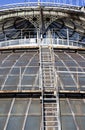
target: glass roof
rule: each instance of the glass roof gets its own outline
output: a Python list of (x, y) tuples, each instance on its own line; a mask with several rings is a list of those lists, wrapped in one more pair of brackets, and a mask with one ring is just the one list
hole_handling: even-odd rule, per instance
[(17, 130), (15, 129), (21, 130), (23, 128), (25, 130), (33, 130), (35, 127), (35, 130), (40, 130), (41, 124), (41, 105), (39, 99), (35, 99), (23, 98), (15, 98), (17, 99), (13, 98), (12, 99), (10, 98), (3, 98), (5, 99), (0, 99), (0, 128), (1, 130), (5, 129), (8, 130), (12, 130), (10, 129)]
[[(0, 129), (2, 130), (6, 128), (6, 130), (12, 130), (10, 129), (17, 130), (15, 129), (21, 130), (23, 128), (25, 130), (33, 130), (35, 127), (35, 130), (40, 130), (41, 128), (41, 106), (40, 99), (36, 98), (38, 99), (21, 98), (3, 98), (5, 99), (0, 99)], [(64, 99), (60, 99), (61, 118), (61, 120), (62, 130), (76, 130), (78, 128), (80, 130), (84, 130), (85, 126), (85, 101), (84, 99), (62, 98)]]
[[(38, 50), (34, 50), (36, 51), (21, 52), (11, 53), (4, 53), (0, 54), (0, 89), (3, 90), (30, 90), (34, 89), (35, 90), (39, 90), (39, 57)], [(54, 56), (55, 54), (55, 68), (58, 75), (58, 85), (61, 91), (62, 90), (81, 90), (85, 91), (85, 54), (83, 53), (75, 53), (63, 52), (55, 51)]]
[(85, 122), (84, 124), (85, 120), (85, 100), (83, 99), (61, 99), (60, 101), (61, 115), (62, 129), (63, 130), (75, 130), (79, 129), (80, 130), (84, 130), (85, 126)]
[(60, 52), (55, 52), (55, 64), (58, 75), (59, 86), (61, 86), (61, 89), (70, 90), (85, 90), (85, 79), (84, 81), (85, 75), (85, 54), (79, 53), (75, 54), (77, 53), (70, 53), (64, 52), (66, 53)]
[[(18, 91), (19, 92), (23, 90), (40, 90), (39, 86), (40, 84), (39, 80), (40, 76), (40, 64), (39, 49), (28, 49), (26, 50), (16, 50), (15, 52), (9, 51), (0, 53), (0, 90), (4, 92), (9, 91), (7, 92), (12, 92), (12, 90)], [(18, 97), (17, 98), (15, 93), (15, 97), (7, 98), (0, 98), (0, 129), (3, 130), (12, 130), (10, 129), (17, 130), (15, 129), (22, 130), (40, 130), (42, 126), (42, 103), (41, 98), (37, 97), (32, 97), (26, 96), (26, 98), (25, 99), (22, 94), (22, 97), (23, 98)], [(85, 53), (81, 51), (76, 53), (72, 51), (66, 51), (58, 50), (54, 49), (55, 65), (56, 76), (57, 86), (59, 87), (59, 91), (73, 91), (73, 93), (76, 91), (81, 91), (85, 92)], [(84, 130), (85, 126), (85, 99), (83, 98), (69, 98), (65, 97), (67, 98), (59, 98), (60, 104), (60, 118), (61, 122), (62, 130), (74, 130), (78, 129), (80, 130)], [(49, 108), (50, 102), (44, 102), (47, 104), (44, 104), (47, 111), (47, 107), (49, 109), (48, 114), (46, 119), (50, 120), (55, 121), (55, 117), (49, 118), (48, 117), (48, 116), (52, 116), (54, 109), (55, 111), (56, 105), (55, 100), (53, 100), (52, 108)], [(54, 124), (55, 126), (55, 122), (51, 122), (53, 126)], [(49, 93), (48, 98), (50, 94), (51, 96), (51, 93)], [(25, 91), (24, 95), (27, 93)], [(51, 112), (52, 109), (52, 114)]]

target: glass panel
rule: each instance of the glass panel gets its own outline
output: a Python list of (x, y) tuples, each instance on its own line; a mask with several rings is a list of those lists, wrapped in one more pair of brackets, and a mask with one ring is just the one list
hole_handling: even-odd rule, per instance
[(22, 100), (24, 99), (18, 99), (20, 100), (16, 99), (12, 110), (12, 114), (21, 114), (21, 115), (25, 114), (27, 108), (28, 102), (29, 104), (29, 99), (24, 100), (26, 99)]
[(6, 130), (21, 130), (22, 128), (23, 123), (24, 119), (24, 117), (22, 116), (11, 116), (8, 123), (7, 128)]
[(25, 74), (36, 74), (37, 73), (39, 68), (37, 67), (28, 67), (26, 70)]
[(70, 90), (75, 89), (76, 89), (76, 86), (71, 76), (67, 74), (68, 75), (64, 74), (66, 75), (61, 75), (60, 73), (60, 78), (64, 86), (65, 87), (67, 87), (64, 89), (72, 89)]
[(8, 85), (17, 85), (19, 81), (19, 76), (9, 76), (7, 79), (5, 84)]
[(78, 124), (79, 128), (79, 130), (85, 130), (85, 116), (76, 116), (76, 120)]
[(20, 56), (22, 53), (18, 53), (20, 52), (16, 53), (12, 53), (12, 54), (9, 58), (8, 56), (8, 60), (12, 61), (16, 61)]
[(22, 60), (24, 61), (19, 61), (14, 65), (17, 66), (26, 66), (28, 63), (28, 61), (26, 61)]
[(1, 86), (4, 82), (6, 77), (4, 76), (0, 76), (0, 88)]
[(7, 75), (10, 69), (11, 68), (0, 68), (0, 75)]
[(65, 61), (65, 64), (68, 66), (72, 66), (70, 67), (75, 66), (76, 68), (77, 64), (73, 61)]
[(16, 75), (18, 74), (19, 76), (20, 72), (20, 68), (14, 68), (11, 70), (11, 74)]
[(2, 65), (1, 67), (9, 67), (13, 66), (15, 61), (12, 61), (6, 60)]
[(4, 54), (0, 54), (0, 63), (10, 54), (8, 53), (2, 53)]
[(80, 86), (85, 88), (85, 75), (82, 76), (84, 77), (78, 77), (79, 83)]
[(66, 100), (64, 99), (65, 100), (60, 100), (60, 102), (61, 114), (66, 114), (69, 113), (67, 114), (71, 113), (69, 106)]
[(61, 117), (62, 123), (62, 130), (77, 130), (77, 128), (76, 127), (72, 116), (63, 116)]
[(40, 100), (32, 100), (32, 102), (30, 106), (29, 113), (30, 114), (41, 114), (41, 109)]
[(78, 62), (80, 66), (85, 67), (85, 62), (83, 60), (82, 62)]
[(16, 90), (17, 88), (17, 86), (13, 85), (9, 86), (11, 85), (5, 85), (3, 89), (4, 90)]
[(7, 117), (5, 116), (0, 116), (0, 130), (3, 130), (4, 128)]
[(69, 75), (65, 75), (67, 74), (63, 75), (60, 76), (62, 80), (64, 85), (69, 87), (70, 86), (74, 87), (75, 86), (76, 86), (71, 76)]
[(31, 66), (39, 66), (39, 62), (30, 61), (32, 62), (28, 65)]
[(83, 100), (70, 100), (71, 105), (72, 109), (74, 112), (74, 113), (79, 114), (84, 114), (85, 112), (85, 102), (84, 104)]
[(64, 66), (64, 64), (60, 61), (56, 61), (55, 64), (55, 66)]
[(35, 80), (35, 76), (24, 76), (22, 80), (22, 85), (28, 85), (32, 84), (32, 86)]
[(60, 66), (56, 68), (58, 69), (56, 70), (63, 71), (67, 71), (67, 73), (63, 72), (61, 73), (66, 74), (68, 74), (68, 71), (67, 70), (65, 66)]
[(6, 100), (2, 99), (0, 101), (0, 114), (7, 114), (9, 111), (11, 103), (12, 100), (10, 99)]
[(25, 130), (40, 130), (41, 118), (40, 116), (28, 116), (26, 123)]

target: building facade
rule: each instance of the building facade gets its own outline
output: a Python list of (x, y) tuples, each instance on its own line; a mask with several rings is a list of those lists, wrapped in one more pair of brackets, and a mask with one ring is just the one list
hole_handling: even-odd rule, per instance
[(83, 5), (84, 1), (78, 5), (66, 3), (58, 3), (55, 1), (48, 2), (38, 1), (36, 2), (28, 2), (17, 4), (8, 5), (0, 7), (0, 130), (85, 130), (85, 69), (85, 10)]

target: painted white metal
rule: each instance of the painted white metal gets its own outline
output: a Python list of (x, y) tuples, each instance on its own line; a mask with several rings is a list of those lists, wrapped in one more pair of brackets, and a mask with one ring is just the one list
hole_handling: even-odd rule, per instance
[[(60, 116), (59, 101), (58, 90), (57, 86), (58, 87), (56, 83), (57, 83), (56, 81), (56, 77), (54, 67), (54, 61), (53, 52), (52, 48), (47, 45), (43, 46), (41, 46), (40, 52), (41, 50), (40, 55), (41, 59), (40, 64), (42, 72), (42, 85), (41, 83), (42, 87), (41, 85), (42, 91), (42, 99), (41, 97), (42, 105), (42, 130), (57, 130), (55, 129), (61, 130)], [(49, 90), (51, 93), (51, 91), (55, 92), (51, 94), (49, 92), (48, 94), (45, 92)]]
[[(31, 46), (39, 46), (40, 40), (38, 35), (37, 38), (29, 38), (25, 39), (27, 38), (21, 39), (9, 40), (0, 42), (0, 48), (7, 47), (16, 47)], [(81, 48), (79, 47), (83, 48), (85, 45), (85, 43), (84, 42), (80, 42), (71, 40), (68, 40), (56, 38), (52, 38), (48, 37), (50, 38), (43, 38), (42, 42), (40, 43), (43, 45), (48, 45), (49, 43), (49, 41), (51, 41), (51, 45), (56, 46), (56, 47), (59, 46), (65, 46), (73, 47), (77, 47)]]

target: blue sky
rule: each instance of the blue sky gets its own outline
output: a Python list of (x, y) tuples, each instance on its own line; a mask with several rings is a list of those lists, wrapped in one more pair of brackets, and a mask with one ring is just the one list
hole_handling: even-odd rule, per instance
[[(42, 1), (46, 2), (44, 1), (48, 2), (47, 1), (51, 2), (49, 1), (55, 1), (60, 3), (64, 3), (76, 5), (85, 5), (85, 1), (84, 3), (85, 0), (40, 0)], [(0, 6), (3, 5), (15, 3), (21, 3), (25, 1), (25, 0), (0, 0)], [(37, 0), (26, 0), (27, 1), (31, 1), (29, 2), (34, 1), (39, 1)]]
[(25, 0), (0, 0), (0, 5), (10, 4), (15, 3), (25, 2), (23, 1)]

